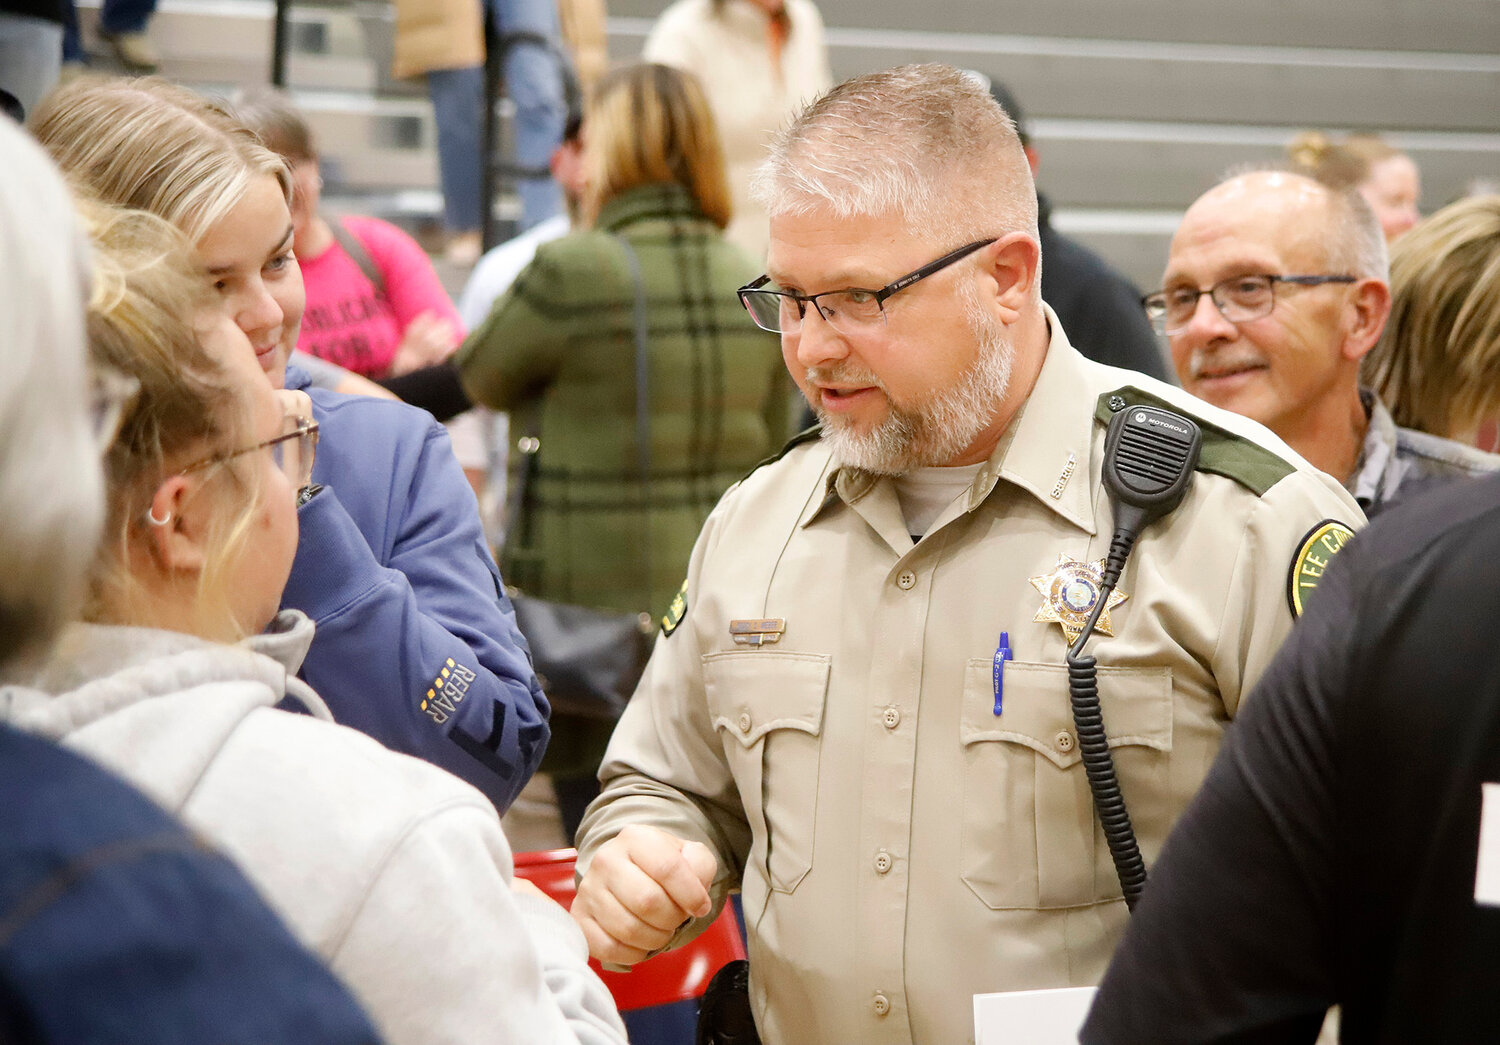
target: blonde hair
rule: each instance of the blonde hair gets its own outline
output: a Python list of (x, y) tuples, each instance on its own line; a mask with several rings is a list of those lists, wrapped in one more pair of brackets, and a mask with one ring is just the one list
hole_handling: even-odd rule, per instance
[(953, 244), (1019, 230), (1037, 236), (1037, 202), (1034, 184), (1015, 125), (978, 77), (947, 65), (909, 65), (847, 80), (807, 107), (772, 143), (768, 160), (755, 172), (751, 194), (773, 217), (804, 214), (825, 207), (841, 218), (895, 214), (933, 240)]
[(75, 184), (106, 203), (148, 211), (171, 222), (195, 244), (241, 201), (257, 176), (274, 176), (289, 204), (293, 183), (286, 162), (231, 116), (225, 105), (156, 77), (135, 79), (81, 79), (57, 89), (38, 108), (29, 127)]
[(1287, 166), (1293, 172), (1305, 175), (1335, 190), (1353, 189), (1368, 180), (1374, 166), (1383, 160), (1405, 154), (1371, 133), (1348, 135), (1339, 143), (1322, 131), (1305, 131), (1298, 134), (1287, 147)]
[(1392, 311), (1379, 341), (1363, 361), (1362, 378), (1385, 401), (1398, 425), (1448, 437), (1470, 434), (1482, 421), (1500, 414), (1500, 195), (1462, 199), (1427, 218), (1399, 240), (1393, 248), (1391, 262)]
[(721, 229), (727, 226), (733, 213), (719, 131), (698, 81), (692, 74), (660, 64), (639, 63), (608, 73), (599, 83), (585, 119), (586, 159), (592, 172), (584, 203), (584, 220), (592, 225), (604, 204), (630, 189), (649, 184), (675, 183), (687, 189), (700, 211)]
[[(148, 515), (155, 490), (172, 471), (244, 437), (248, 424), (242, 393), (203, 345), (195, 323), (212, 312), (213, 301), (182, 234), (163, 219), (146, 212), (80, 201), (78, 210), (94, 244), (96, 279), (87, 314), (89, 346), (95, 360), (133, 378), (140, 386), (104, 459), (107, 494), (106, 537), (95, 565), (84, 619), (129, 624), (152, 624), (147, 593), (132, 572), (133, 554), (150, 530)], [(249, 532), (251, 512), (259, 494), (252, 469), (235, 468), (232, 461), (216, 467), (210, 482), (222, 477), (243, 487), (242, 510), (210, 524), (208, 564), (199, 577), (194, 614), (206, 634), (224, 634), (233, 627), (224, 577)]]
[(0, 622), (0, 669), (19, 670), (31, 659), (45, 654), (58, 628), (76, 614), (84, 593), (86, 567), (97, 544), (103, 498), (97, 449), (89, 428), (90, 391), (85, 371), (83, 303), (88, 291), (88, 248), (74, 221), (71, 201), (59, 172), (41, 149), (10, 121), (0, 116), (0, 153), (7, 161), (0, 182), (0, 388)]

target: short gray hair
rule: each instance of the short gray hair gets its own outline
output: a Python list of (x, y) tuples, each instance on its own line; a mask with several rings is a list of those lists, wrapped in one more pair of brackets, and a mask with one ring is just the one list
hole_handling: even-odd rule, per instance
[(1326, 193), (1329, 201), (1326, 236), (1323, 241), (1330, 271), (1336, 269), (1342, 273), (1389, 282), (1389, 252), (1379, 220), (1361, 193), (1352, 186), (1334, 187), (1304, 171), (1273, 162), (1251, 162), (1231, 166), (1220, 178), (1217, 185), (1258, 174), (1281, 174), (1300, 179)]
[(1369, 278), (1389, 282), (1389, 257), (1386, 240), (1379, 220), (1362, 194), (1355, 187), (1329, 190), (1330, 200), (1328, 247), (1328, 264), (1362, 278)]
[(57, 169), (38, 146), (6, 118), (0, 117), (0, 155), (7, 157), (5, 177), (0, 178), (0, 340), (6, 359), (0, 370), (0, 603), (0, 668), (12, 668), (23, 655), (44, 653), (58, 627), (77, 614), (98, 543), (103, 501), (100, 461), (90, 426), (91, 393), (85, 363), (85, 306), (88, 290), (88, 247), (75, 222), (71, 199)]
[(897, 214), (913, 227), (930, 228), (933, 239), (951, 243), (1015, 231), (1037, 234), (1037, 200), (1028, 165), (1013, 122), (976, 77), (947, 65), (909, 65), (847, 80), (810, 105), (772, 143), (768, 160), (754, 173), (751, 196), (773, 217), (794, 216), (826, 207), (838, 216)]

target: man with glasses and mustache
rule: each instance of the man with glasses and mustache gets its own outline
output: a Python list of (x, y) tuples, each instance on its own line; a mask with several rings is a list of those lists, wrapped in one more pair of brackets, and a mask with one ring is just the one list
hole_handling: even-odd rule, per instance
[(1084, 360), (1040, 298), (1035, 187), (1012, 123), (980, 83), (946, 66), (910, 66), (849, 80), (813, 104), (778, 139), (757, 183), (771, 216), (767, 274), (740, 291), (753, 322), (780, 332), (787, 365), (822, 423), (726, 494), (705, 526), (642, 683), (619, 725), (600, 773), (605, 788), (581, 826), (577, 917), (598, 959), (627, 965), (700, 932), (731, 890), (742, 889), (750, 946), (750, 1000), (763, 1041), (809, 1043), (970, 1041), (973, 993), (1095, 984), (1127, 919), (1121, 887), (1096, 820), (1070, 707), (1065, 650), (1095, 605), (1115, 519), (1100, 480), (1107, 421), (1120, 411), (1151, 404), (1194, 417), (1204, 430), (1203, 459), (1180, 508), (1143, 532), (1089, 650), (1100, 659), (1099, 692), (1120, 785), (1148, 861), (1205, 773), (1228, 722), (1294, 621), (1288, 590), (1300, 558), (1336, 547), (1362, 517), (1349, 495), (1262, 429), (1146, 377)]
[(1445, 438), (1397, 427), (1385, 405), (1359, 385), (1360, 361), (1379, 339), (1391, 307), (1386, 244), (1378, 221), (1357, 190), (1333, 190), (1307, 177), (1279, 171), (1258, 171), (1230, 178), (1204, 194), (1189, 208), (1172, 242), (1162, 289), (1142, 299), (1147, 313), (1169, 339), (1173, 362), (1183, 388), (1215, 405), (1256, 420), (1271, 429), (1310, 463), (1341, 481), (1370, 517), (1416, 490), (1448, 479), (1485, 474), (1500, 465), (1499, 458)]

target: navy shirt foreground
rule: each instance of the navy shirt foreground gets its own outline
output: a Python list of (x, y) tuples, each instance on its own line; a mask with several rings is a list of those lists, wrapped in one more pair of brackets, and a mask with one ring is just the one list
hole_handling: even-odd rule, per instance
[(1342, 1042), (1472, 1042), (1495, 1039), (1500, 1030), (1500, 909), (1474, 899), (1483, 783), (1500, 781), (1500, 477), (1451, 485), (1384, 514), (1336, 557), (1306, 614), (1247, 702), (1202, 789), (1170, 837), (1096, 999), (1081, 1039), (1086, 1043), (1314, 1042), (1328, 1005), (1343, 1006)]

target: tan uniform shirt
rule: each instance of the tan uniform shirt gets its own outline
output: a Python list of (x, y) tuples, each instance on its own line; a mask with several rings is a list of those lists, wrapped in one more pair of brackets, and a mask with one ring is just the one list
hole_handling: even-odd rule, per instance
[[(1129, 384), (1217, 427), (1232, 453), (1271, 462), (1287, 473), (1260, 495), (1227, 476), (1199, 470), (1182, 506), (1141, 536), (1119, 586), (1130, 598), (1112, 611), (1114, 637), (1094, 637), (1102, 706), (1119, 777), (1148, 866), (1212, 761), (1227, 723), (1290, 629), (1289, 567), (1303, 538), (1325, 518), (1357, 526), (1363, 518), (1349, 494), (1260, 427), (1137, 374), (1092, 364), (1072, 350), (1052, 317), (1053, 339), (1032, 396), (972, 485), (913, 545), (890, 482), (836, 466), (821, 443), (804, 444), (732, 488), (707, 522), (691, 559), (681, 624), (661, 639), (600, 771), (607, 790), (584, 823), (581, 863), (629, 822), (646, 822), (709, 845), (721, 861), (715, 899), (741, 883), (749, 931), (754, 1009), (766, 1043), (958, 1043), (972, 1040), (973, 993), (1097, 983), (1127, 917), (1115, 871), (1094, 813), (1070, 715), (1061, 626), (1033, 621), (1043, 599), (1029, 579), (1053, 571), (1061, 554), (1096, 561), (1108, 552), (1112, 513), (1100, 479), (1105, 430), (1094, 414), (1108, 392)], [(781, 640), (756, 647), (733, 642), (731, 621), (783, 617)], [(990, 665), (1001, 630), (1008, 631), (1015, 658), (1005, 669), (1002, 714), (995, 715)]]

